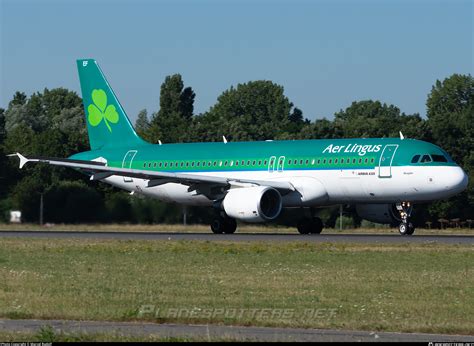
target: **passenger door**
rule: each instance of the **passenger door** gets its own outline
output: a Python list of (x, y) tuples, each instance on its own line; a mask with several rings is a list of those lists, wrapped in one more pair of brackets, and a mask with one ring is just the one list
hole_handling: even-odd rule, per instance
[[(126, 168), (131, 169), (132, 167), (132, 162), (134, 158), (137, 153), (137, 150), (129, 150), (125, 155), (123, 160), (122, 167), (122, 168)], [(129, 182), (133, 182), (133, 178), (124, 176), (123, 178), (124, 182), (131, 183)]]
[(398, 148), (398, 145), (391, 144), (387, 144), (384, 148), (380, 157), (379, 164), (379, 175), (378, 173), (379, 178), (391, 178), (392, 176), (391, 172), (391, 168), (394, 156)]
[(271, 156), (269, 160), (268, 168), (268, 172), (271, 173), (273, 173), (275, 169), (276, 156)]

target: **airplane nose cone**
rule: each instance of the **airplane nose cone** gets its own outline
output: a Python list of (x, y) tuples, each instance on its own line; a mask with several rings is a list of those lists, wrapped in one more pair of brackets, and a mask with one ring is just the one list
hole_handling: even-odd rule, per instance
[(457, 193), (461, 192), (467, 188), (468, 182), (468, 178), (467, 174), (463, 171), (461, 167), (456, 167), (452, 169), (451, 169), (445, 181), (446, 182), (445, 187), (447, 189), (453, 192), (453, 193)]

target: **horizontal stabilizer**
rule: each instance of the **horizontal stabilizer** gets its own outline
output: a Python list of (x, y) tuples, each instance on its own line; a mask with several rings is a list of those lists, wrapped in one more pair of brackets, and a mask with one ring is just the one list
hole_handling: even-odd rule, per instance
[[(17, 156), (18, 156), (20, 160), (19, 168), (22, 169), (25, 164), (30, 161), (34, 161), (29, 159), (28, 159), (21, 154), (19, 153), (14, 153), (16, 154), (12, 154), (6, 155), (10, 157)], [(37, 159), (36, 161), (38, 161)]]

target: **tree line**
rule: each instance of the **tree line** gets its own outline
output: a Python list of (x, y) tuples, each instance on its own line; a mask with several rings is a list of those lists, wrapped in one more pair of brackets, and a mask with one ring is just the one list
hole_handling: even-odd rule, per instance
[[(185, 86), (180, 73), (166, 77), (160, 88), (159, 109), (149, 115), (146, 109), (139, 112), (134, 126), (138, 134), (150, 143), (165, 143), (211, 141), (221, 141), (224, 134), (229, 141), (354, 138), (373, 137), (398, 137), (401, 130), (406, 137), (432, 142), (444, 148), (471, 178), (466, 191), (450, 199), (416, 206), (415, 222), (421, 226), (428, 221), (435, 222), (440, 218), (474, 218), (474, 190), (473, 186), (474, 168), (474, 78), (470, 75), (454, 74), (441, 81), (437, 80), (427, 94), (425, 119), (418, 114), (405, 114), (397, 106), (374, 100), (355, 101), (348, 107), (335, 112), (332, 119), (324, 118), (311, 121), (284, 95), (284, 87), (267, 80), (250, 81), (225, 90), (209, 110), (200, 114), (194, 114), (195, 91), (189, 86)], [(42, 165), (27, 165), (19, 171), (17, 159), (9, 159), (6, 154), (20, 152), (26, 155), (64, 157), (89, 149), (82, 99), (74, 92), (61, 87), (27, 95), (19, 90), (14, 94), (6, 109), (0, 108), (0, 219), (6, 221), (9, 210), (22, 210), (24, 221), (35, 222), (39, 221), (39, 200), (44, 197), (44, 221), (58, 223), (99, 222), (172, 223), (181, 222), (182, 207), (138, 196), (133, 196), (101, 182), (90, 182), (81, 174), (74, 170)], [(194, 223), (207, 222), (212, 215), (212, 210), (205, 208), (188, 208), (188, 221)], [(334, 224), (338, 209), (325, 214), (328, 225)], [(356, 225), (361, 221), (351, 208), (347, 207), (346, 212)]]

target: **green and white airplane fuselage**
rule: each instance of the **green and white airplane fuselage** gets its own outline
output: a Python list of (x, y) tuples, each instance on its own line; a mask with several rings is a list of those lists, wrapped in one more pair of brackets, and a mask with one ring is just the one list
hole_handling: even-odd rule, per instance
[[(91, 176), (91, 180), (99, 180), (131, 192), (186, 205), (214, 206), (220, 213), (211, 227), (215, 233), (232, 233), (235, 229), (235, 219), (250, 222), (261, 222), (274, 220), (280, 215), (282, 208), (308, 207), (312, 208), (338, 204), (355, 204), (360, 217), (376, 222), (389, 223), (399, 219), (401, 234), (412, 234), (414, 229), (409, 220), (412, 203), (426, 202), (450, 197), (464, 190), (468, 182), (467, 176), (445, 151), (433, 144), (417, 140), (398, 138), (277, 141), (164, 144), (149, 144), (137, 136), (128, 118), (95, 61), (96, 60), (77, 60), (91, 150), (76, 154), (67, 159), (25, 157), (19, 154), (21, 168), (26, 162), (35, 161), (76, 168)], [(323, 223), (316, 218), (301, 220), (297, 228), (302, 233), (320, 233)]]
[[(463, 190), (467, 181), (465, 173), (439, 147), (423, 141), (404, 139), (383, 138), (375, 139), (322, 140), (206, 143), (148, 145), (141, 147), (117, 149), (110, 151), (91, 151), (73, 155), (71, 159), (94, 160), (101, 158), (110, 166), (140, 170), (221, 177), (232, 180), (256, 180), (282, 182), (288, 182), (296, 189), (283, 196), (283, 207), (316, 206), (346, 203), (392, 203), (404, 201), (425, 202), (450, 197)], [(179, 183), (167, 183), (152, 187), (147, 187), (149, 180), (129, 177), (112, 176), (102, 180), (120, 188), (168, 201), (192, 205), (212, 205), (215, 201), (196, 191), (188, 191), (190, 187)], [(350, 145), (371, 146), (375, 148), (372, 152), (350, 153)], [(331, 146), (343, 149), (335, 153), (323, 150)], [(447, 162), (434, 162), (431, 155), (445, 158)], [(419, 161), (411, 164), (412, 158), (419, 155)], [(430, 155), (424, 162), (420, 162), (424, 155)], [(349, 147), (349, 152), (343, 152), (345, 147)]]

